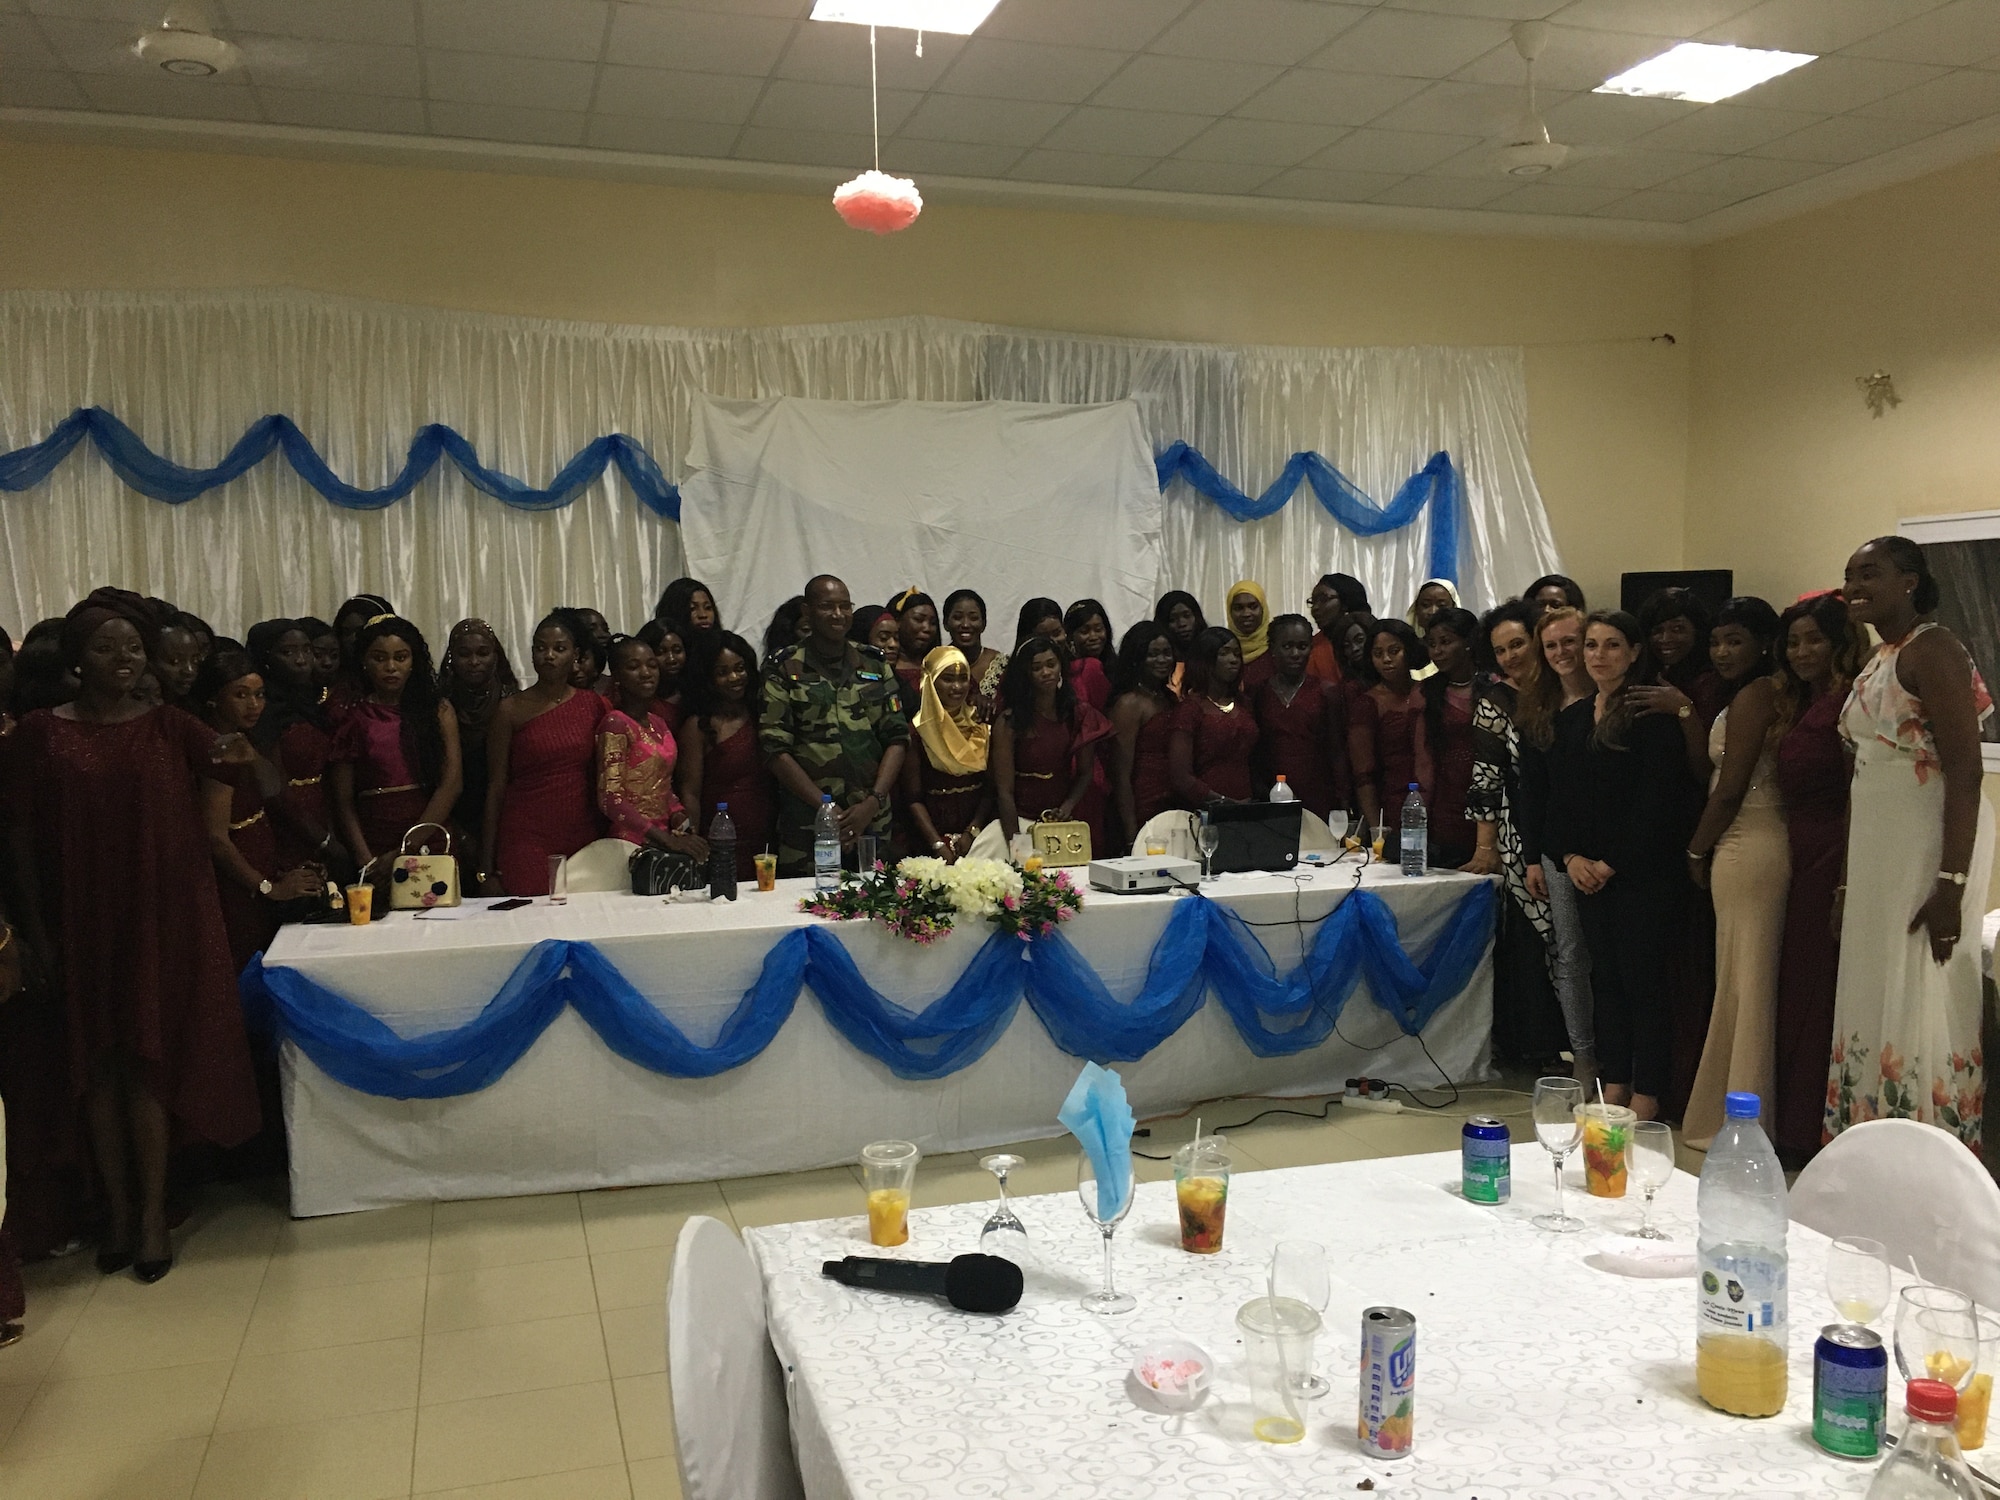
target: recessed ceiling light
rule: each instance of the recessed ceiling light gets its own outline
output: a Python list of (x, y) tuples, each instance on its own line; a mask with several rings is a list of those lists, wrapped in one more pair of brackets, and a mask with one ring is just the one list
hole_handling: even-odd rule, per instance
[(816, 0), (810, 19), (911, 30), (964, 35), (972, 34), (995, 8), (999, 0)]
[(1815, 60), (1816, 55), (1685, 42), (1602, 83), (1593, 92), (1680, 99), (1691, 102), (1710, 103), (1725, 99)]

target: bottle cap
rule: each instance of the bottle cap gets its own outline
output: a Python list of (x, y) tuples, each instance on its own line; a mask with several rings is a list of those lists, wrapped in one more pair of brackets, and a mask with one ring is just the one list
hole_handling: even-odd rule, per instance
[(717, 813), (725, 813), (728, 809), (728, 802), (717, 802)]
[(822, 804), (831, 803), (833, 799), (831, 794), (822, 792)]
[(1287, 781), (1287, 777), (1285, 773), (1277, 773), (1275, 778), (1276, 782), (1283, 783)]
[(1725, 1110), (1727, 1119), (1754, 1119), (1759, 1117), (1761, 1110), (1760, 1097), (1755, 1092), (1730, 1092), (1725, 1095)]
[(1951, 1422), (1955, 1420), (1958, 1403), (1958, 1393), (1954, 1387), (1940, 1380), (1916, 1379), (1908, 1382), (1906, 1393), (1906, 1409), (1910, 1417), (1931, 1422)]
[(1409, 791), (1416, 792), (1420, 790), (1418, 783), (1409, 783), (1407, 788)]

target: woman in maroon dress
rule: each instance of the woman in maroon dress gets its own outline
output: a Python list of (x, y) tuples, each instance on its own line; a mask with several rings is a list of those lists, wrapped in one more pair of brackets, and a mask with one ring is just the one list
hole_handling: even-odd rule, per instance
[(1110, 684), (1101, 662), (1092, 657), (1077, 657), (1067, 637), (1064, 613), (1053, 598), (1035, 597), (1022, 606), (1017, 619), (1016, 650), (1032, 637), (1042, 637), (1055, 643), (1063, 659), (1066, 677), (1079, 699), (1101, 713), (1107, 708), (1111, 693)]
[(662, 717), (670, 732), (678, 736), (683, 718), (687, 711), (685, 697), (688, 670), (692, 661), (686, 638), (676, 625), (655, 621), (643, 626), (637, 638), (652, 649), (658, 667), (660, 683), (654, 710)]
[(887, 606), (897, 625), (897, 650), (892, 658), (898, 677), (912, 699), (918, 694), (927, 657), (940, 643), (941, 633), (940, 620), (936, 604), (928, 594), (913, 585), (891, 599)]
[[(269, 812), (275, 805), (282, 776), (261, 754), (247, 764), (232, 767), (226, 780), (211, 774), (202, 781), (204, 819), (216, 872), (233, 968), (239, 974), (252, 955), (264, 951), (278, 930), (280, 904), (319, 892), (324, 874), (316, 865), (284, 863), (279, 833)], [(218, 734), (252, 738), (266, 710), (263, 680), (247, 653), (224, 649), (205, 660), (194, 690), (206, 723)]]
[(440, 696), (450, 705), (458, 723), (461, 758), (461, 790), (450, 820), (461, 841), (458, 847), (461, 871), (489, 870), (491, 856), (481, 843), (488, 786), (487, 748), (492, 722), (501, 701), (519, 691), (519, 683), (497, 634), (485, 620), (473, 617), (456, 622), (448, 635), (446, 654), (439, 671)]
[(739, 881), (755, 880), (754, 854), (773, 851), (775, 786), (757, 735), (761, 682), (757, 657), (746, 640), (733, 632), (720, 633), (705, 679), (691, 685), (689, 711), (678, 739), (681, 801), (690, 808), (700, 807), (700, 830), (711, 827), (717, 804), (727, 802), (737, 834), (737, 872)]
[(367, 694), (353, 703), (335, 731), (331, 760), (335, 819), (355, 865), (364, 870), (380, 856), (397, 853), (408, 830), (426, 822), (445, 826), (462, 787), (456, 714), (440, 695), (427, 642), (412, 622), (393, 615), (371, 620), (356, 639), (355, 652)]
[(1832, 912), (1846, 861), (1850, 773), (1838, 723), (1852, 680), (1867, 657), (1867, 639), (1849, 617), (1843, 597), (1831, 591), (1799, 601), (1782, 613), (1776, 762), (1778, 783), (1785, 810), (1792, 873), (1786, 908), (1774, 1021), (1774, 1143), (1789, 1168), (1801, 1167), (1821, 1145), (1833, 1032), (1839, 946), (1832, 933)]
[(558, 609), (543, 619), (534, 631), (531, 659), (536, 681), (501, 704), (494, 718), (488, 741), (488, 793), (481, 847), (492, 852), (492, 868), (482, 872), (482, 886), (490, 895), (537, 896), (549, 894), (551, 858), (571, 855), (604, 834), (604, 822), (597, 805), (596, 736), (607, 705), (596, 692), (576, 685), (578, 662), (591, 659), (592, 626), (576, 611)]
[(1345, 702), (1337, 687), (1307, 674), (1307, 665), (1316, 640), (1312, 624), (1304, 616), (1284, 613), (1269, 622), (1267, 657), (1273, 668), (1250, 698), (1260, 735), (1256, 759), (1257, 783), (1268, 788), (1280, 774), (1305, 808), (1324, 819), (1335, 808), (1346, 810), (1352, 793), (1347, 773)]
[(902, 765), (900, 798), (907, 820), (907, 842), (911, 851), (953, 863), (968, 852), (977, 833), (993, 815), (994, 795), (987, 776), (991, 728), (979, 720), (971, 702), (971, 671), (963, 654), (953, 645), (933, 649), (925, 660), (910, 750)]
[(360, 663), (358, 644), (361, 632), (374, 619), (396, 616), (395, 608), (381, 595), (359, 594), (343, 603), (333, 616), (332, 629), (339, 646), (339, 663), (324, 700), (329, 730), (337, 730), (349, 709), (368, 695), (368, 686)]
[(1007, 661), (1006, 654), (983, 643), (983, 633), (987, 624), (987, 609), (982, 597), (971, 589), (956, 589), (945, 598), (943, 622), (947, 640), (958, 649), (968, 662), (972, 676), (972, 703), (979, 720), (990, 724), (996, 712), (999, 686)]
[(1233, 632), (1216, 626), (1199, 632), (1187, 651), (1181, 700), (1175, 711), (1169, 749), (1170, 776), (1176, 798), (1182, 806), (1197, 809), (1216, 801), (1243, 802), (1254, 797), (1251, 763), (1259, 735), (1257, 721), (1240, 689), (1243, 656)]
[(1093, 852), (1104, 847), (1103, 804), (1093, 782), (1100, 743), (1112, 733), (1108, 719), (1079, 697), (1066, 676), (1064, 653), (1053, 638), (1034, 634), (1015, 651), (1002, 682), (1002, 717), (994, 727), (990, 765), (1002, 833), (1010, 844), (1025, 823), (1082, 820), (1090, 826)]
[(1170, 748), (1176, 699), (1168, 685), (1179, 665), (1172, 639), (1164, 627), (1148, 620), (1130, 627), (1119, 647), (1111, 712), (1114, 731), (1112, 785), (1119, 827), (1113, 841), (1117, 849), (1131, 849), (1146, 821), (1175, 805), (1170, 764)]
[(253, 665), (263, 681), (264, 709), (249, 734), (262, 756), (275, 767), (282, 785), (268, 812), (276, 837), (279, 868), (289, 869), (308, 864), (324, 865), (336, 845), (325, 777), (332, 744), (321, 714), (312, 636), (303, 622), (283, 619), (259, 622), (248, 632), (248, 650)]
[(1360, 668), (1362, 686), (1349, 700), (1349, 757), (1362, 824), (1382, 838), (1382, 860), (1394, 864), (1399, 858), (1401, 814), (1410, 784), (1417, 784), (1427, 803), (1432, 793), (1432, 769), (1424, 736), (1426, 699), (1411, 674), (1429, 665), (1427, 650), (1406, 621), (1384, 618), (1369, 627)]
[(1072, 657), (1078, 661), (1088, 658), (1097, 661), (1108, 682), (1114, 677), (1116, 665), (1116, 643), (1114, 633), (1104, 606), (1093, 597), (1074, 601), (1063, 615), (1063, 627)]
[(195, 790), (197, 779), (253, 754), (245, 740), (219, 741), (211, 729), (178, 710), (148, 705), (133, 694), (145, 669), (153, 617), (137, 595), (101, 589), (70, 612), (63, 631), (64, 653), (80, 673), (80, 692), (73, 703), (29, 715), (20, 726), (10, 822), (21, 920), (32, 950), (48, 955), (67, 1004), (72, 1095), (83, 1099), (107, 1208), (107, 1232), (97, 1263), (107, 1275), (130, 1264), (145, 1282), (164, 1276), (173, 1264), (165, 1206), (168, 1153), (176, 1134), (231, 1147), (257, 1132), (259, 1113), (246, 1036)]
[(1435, 613), (1426, 631), (1426, 649), (1436, 670), (1422, 685), (1425, 702), (1424, 740), (1431, 757), (1433, 777), (1426, 798), (1430, 866), (1454, 871), (1472, 860), (1477, 835), (1467, 807), (1474, 769), (1473, 703), (1476, 674), (1473, 655), (1479, 634), (1479, 620), (1468, 611), (1452, 605)]

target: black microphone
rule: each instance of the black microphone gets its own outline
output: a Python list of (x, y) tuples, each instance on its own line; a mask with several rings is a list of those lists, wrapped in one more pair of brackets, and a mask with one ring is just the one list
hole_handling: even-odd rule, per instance
[(948, 1263), (924, 1262), (854, 1256), (823, 1262), (823, 1275), (849, 1286), (886, 1291), (918, 1293), (946, 1298), (953, 1307), (969, 1312), (1002, 1313), (1016, 1307), (1023, 1293), (1024, 1278), (1019, 1266), (1001, 1257), (970, 1253), (957, 1256)]

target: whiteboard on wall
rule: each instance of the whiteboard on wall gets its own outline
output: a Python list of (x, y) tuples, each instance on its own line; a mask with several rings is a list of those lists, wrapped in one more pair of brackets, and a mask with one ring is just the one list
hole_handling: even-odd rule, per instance
[(1010, 649), (1016, 609), (1030, 597), (1097, 598), (1119, 622), (1151, 617), (1161, 569), (1161, 504), (1152, 452), (1134, 401), (1078, 406), (1020, 403), (841, 402), (787, 397), (739, 402), (700, 395), (696, 398), (680, 520), (688, 570), (733, 607), (728, 624), (757, 646), (774, 611), (820, 572), (842, 577), (856, 604), (882, 603), (914, 583), (942, 604), (954, 588), (974, 588), (988, 605), (987, 645)]

